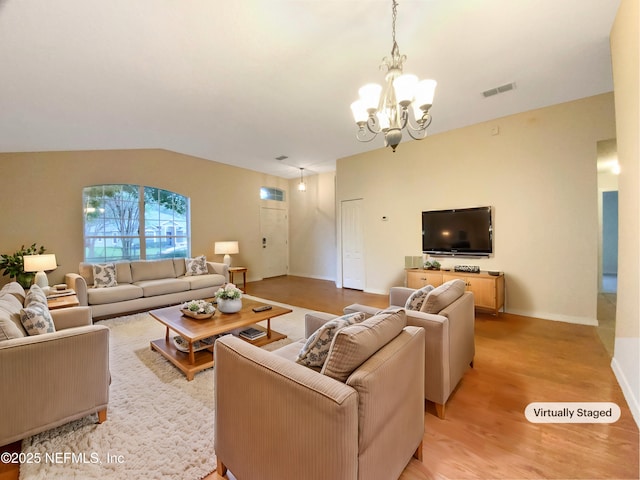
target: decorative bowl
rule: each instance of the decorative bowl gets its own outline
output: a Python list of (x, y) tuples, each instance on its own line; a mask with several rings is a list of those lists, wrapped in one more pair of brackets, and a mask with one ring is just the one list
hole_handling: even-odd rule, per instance
[(211, 313), (198, 313), (191, 311), (187, 309), (181, 309), (181, 311), (185, 316), (196, 319), (206, 319), (210, 318), (214, 315), (215, 311)]

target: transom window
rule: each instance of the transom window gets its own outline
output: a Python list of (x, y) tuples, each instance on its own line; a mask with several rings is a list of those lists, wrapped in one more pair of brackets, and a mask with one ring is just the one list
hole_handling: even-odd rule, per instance
[(260, 192), (260, 198), (263, 200), (273, 200), (283, 202), (285, 201), (285, 191), (277, 188), (269, 187), (261, 187)]
[(84, 258), (86, 262), (108, 262), (122, 260), (173, 258), (190, 256), (190, 217), (189, 198), (173, 192), (152, 187), (125, 184), (123, 185), (97, 185), (83, 188), (84, 238)]

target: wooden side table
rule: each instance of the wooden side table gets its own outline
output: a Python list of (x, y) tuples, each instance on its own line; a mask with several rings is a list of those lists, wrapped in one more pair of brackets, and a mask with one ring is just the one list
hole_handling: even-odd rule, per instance
[(74, 295), (69, 295), (50, 298), (47, 299), (48, 308), (51, 310), (79, 306), (79, 300), (77, 295), (73, 294)]
[(247, 287), (246, 280), (247, 268), (245, 267), (230, 267), (229, 270), (229, 275), (230, 283), (234, 283), (235, 285), (234, 278), (234, 274), (238, 273), (242, 273), (243, 275), (243, 289), (242, 289), (244, 293), (247, 293)]

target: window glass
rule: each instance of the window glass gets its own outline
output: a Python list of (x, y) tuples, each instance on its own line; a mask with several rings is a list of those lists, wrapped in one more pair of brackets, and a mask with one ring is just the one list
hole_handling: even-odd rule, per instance
[(83, 197), (85, 262), (107, 262), (123, 260), (167, 258), (188, 256), (190, 251), (189, 213), (189, 199), (176, 193), (151, 187), (143, 187), (135, 185), (99, 185), (83, 188)]
[(261, 187), (260, 192), (260, 198), (264, 200), (273, 200), (283, 202), (285, 201), (285, 191), (277, 188), (267, 187)]

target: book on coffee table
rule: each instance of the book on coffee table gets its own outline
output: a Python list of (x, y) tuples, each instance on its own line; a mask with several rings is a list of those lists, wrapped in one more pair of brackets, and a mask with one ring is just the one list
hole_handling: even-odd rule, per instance
[(263, 330), (261, 330), (251, 327), (250, 328), (240, 331), (239, 334), (242, 337), (249, 340), (255, 340), (262, 337), (266, 336), (268, 334)]

